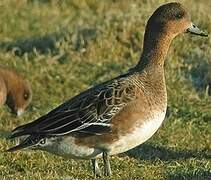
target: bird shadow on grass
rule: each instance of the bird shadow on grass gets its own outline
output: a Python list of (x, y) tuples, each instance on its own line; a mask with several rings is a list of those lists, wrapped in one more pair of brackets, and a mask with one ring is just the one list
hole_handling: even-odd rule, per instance
[(211, 171), (205, 170), (200, 169), (199, 171), (195, 172), (194, 171), (194, 170), (187, 172), (181, 172), (181, 170), (179, 170), (175, 172), (173, 172), (167, 173), (166, 178), (168, 180), (178, 180), (176, 179), (181, 180), (209, 180), (211, 177)]
[(194, 86), (197, 91), (205, 91), (205, 93), (211, 96), (211, 74), (210, 69), (211, 63), (205, 62), (207, 61), (201, 61), (198, 66), (192, 68), (190, 73), (192, 82)]
[(9, 137), (11, 133), (10, 131), (5, 131), (7, 130), (0, 129), (0, 139), (5, 139), (9, 138)]
[(143, 144), (125, 153), (127, 156), (142, 160), (149, 160), (153, 161), (154, 160), (159, 159), (163, 161), (168, 161), (172, 160), (185, 159), (193, 158), (202, 159), (210, 159), (211, 157), (211, 152), (209, 149), (199, 150), (201, 151), (193, 150), (174, 150), (169, 148), (165, 148), (160, 146), (156, 146), (148, 144)]
[(186, 61), (182, 62), (185, 64), (184, 69), (185, 74), (186, 78), (190, 80), (191, 81), (193, 86), (196, 90), (196, 91), (200, 93), (200, 94), (205, 92), (207, 95), (211, 96), (211, 73), (210, 69), (211, 63), (209, 60), (209, 55), (208, 51), (206, 54), (204, 50), (198, 47), (196, 48), (191, 49), (191, 53), (182, 55), (184, 60)]
[(4, 49), (9, 52), (13, 52), (15, 55), (20, 57), (27, 53), (28, 54), (36, 53), (43, 54), (47, 54), (51, 53), (53, 55), (57, 55), (61, 53), (60, 50), (61, 48), (63, 52), (68, 46), (72, 46), (73, 51), (74, 50), (79, 51), (87, 46), (89, 41), (95, 38), (96, 36), (96, 29), (92, 28), (79, 27), (74, 30), (71, 31), (66, 28), (64, 28), (57, 32), (53, 32), (42, 36), (35, 36), (27, 38), (23, 37), (19, 38), (14, 41), (10, 42), (1, 42), (0, 45), (0, 49)]
[(19, 38), (14, 41), (10, 42), (4, 42), (0, 43), (0, 48), (3, 49), (4, 49), (9, 52), (13, 52), (16, 56), (22, 56), (26, 53), (30, 54), (31, 53), (35, 52), (35, 50), (41, 54), (46, 54), (50, 52), (54, 52), (56, 47), (55, 44), (58, 37), (59, 36), (58, 33), (54, 33), (50, 34), (38, 37), (38, 36), (31, 37), (27, 38), (21, 37), (23, 38)]

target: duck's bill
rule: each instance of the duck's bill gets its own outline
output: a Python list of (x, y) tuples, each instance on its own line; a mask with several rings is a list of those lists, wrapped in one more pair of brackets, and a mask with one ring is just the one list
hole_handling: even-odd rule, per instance
[(19, 109), (15, 112), (18, 118), (19, 117), (24, 113), (24, 110), (20, 108), (21, 109)]
[(191, 25), (187, 30), (186, 32), (196, 35), (207, 37), (208, 35), (208, 34), (200, 30), (197, 26), (192, 23), (191, 24)]

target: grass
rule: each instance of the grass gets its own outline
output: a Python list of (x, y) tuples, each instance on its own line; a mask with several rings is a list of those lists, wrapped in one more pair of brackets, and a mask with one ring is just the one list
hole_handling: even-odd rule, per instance
[[(5, 139), (14, 127), (33, 120), (44, 114), (65, 100), (75, 95), (91, 86), (109, 79), (125, 71), (136, 63), (139, 58), (142, 46), (144, 27), (148, 18), (157, 6), (165, 2), (164, 0), (155, 1), (155, 0), (146, 1), (126, 0), (122, 1), (108, 0), (84, 0), (80, 1), (74, 0), (55, 1), (51, 0), (36, 0), (11, 1), (1, 0), (0, 5), (1, 12), (0, 17), (1, 21), (0, 32), (0, 60), (2, 64), (15, 68), (19, 72), (26, 76), (31, 83), (33, 94), (32, 104), (28, 111), (20, 118), (11, 115), (7, 107), (1, 107), (0, 112), (0, 179), (92, 179), (90, 162), (79, 160), (67, 160), (41, 151), (25, 151), (14, 153), (4, 153), (3, 151), (15, 143)], [(111, 157), (111, 164), (114, 175), (111, 179), (155, 179), (184, 180), (188, 179), (203, 180), (211, 178), (211, 76), (210, 71), (211, 63), (210, 38), (202, 38), (184, 34), (175, 39), (169, 51), (165, 67), (168, 93), (168, 112), (164, 124), (152, 138), (144, 144), (124, 154)], [(211, 5), (209, 0), (190, 1), (184, 0), (182, 2), (189, 10), (195, 23), (207, 32), (211, 32)]]

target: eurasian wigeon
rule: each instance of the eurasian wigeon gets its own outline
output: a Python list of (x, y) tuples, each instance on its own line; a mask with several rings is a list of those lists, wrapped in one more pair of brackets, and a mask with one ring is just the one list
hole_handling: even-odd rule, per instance
[(96, 158), (103, 156), (105, 171), (105, 175), (112, 175), (108, 156), (121, 153), (133, 148), (145, 142), (156, 132), (163, 122), (166, 113), (167, 103), (167, 96), (164, 72), (164, 62), (170, 45), (175, 36), (186, 32), (202, 36), (208, 36), (200, 30), (192, 23), (188, 14), (183, 6), (179, 3), (174, 2), (162, 5), (154, 12), (147, 22), (144, 39), (143, 51), (140, 60), (137, 65), (126, 73), (108, 81), (91, 88), (72, 98), (38, 119), (25, 125), (15, 128), (12, 132), (11, 138), (26, 136), (26, 138), (18, 145), (9, 149), (10, 152), (25, 148), (32, 148), (47, 151), (64, 157), (80, 159), (92, 159), (94, 173), (97, 177), (101, 175)]
[(16, 113), (17, 116), (19, 116), (23, 113), (30, 103), (32, 98), (32, 94), (31, 89), (29, 84), (23, 77), (23, 76), (18, 73), (14, 70), (10, 68), (0, 65), (0, 105), (6, 104), (11, 108), (12, 112)]

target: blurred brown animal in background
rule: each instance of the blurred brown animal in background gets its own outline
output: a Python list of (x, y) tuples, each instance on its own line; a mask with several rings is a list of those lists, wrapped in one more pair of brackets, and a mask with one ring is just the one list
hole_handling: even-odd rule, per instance
[(19, 74), (15, 71), (14, 70), (4, 66), (0, 65), (0, 105), (4, 105), (6, 103), (12, 111), (13, 112), (18, 116), (19, 116), (23, 113), (30, 103), (32, 98), (32, 94), (30, 86), (26, 80), (24, 80), (23, 76)]

